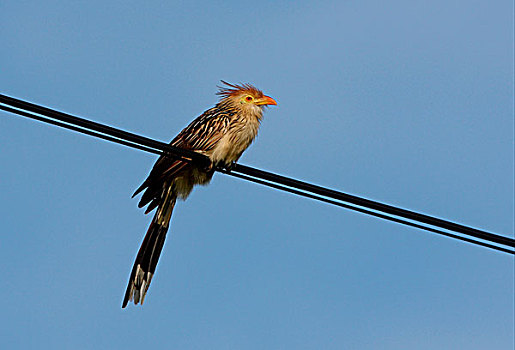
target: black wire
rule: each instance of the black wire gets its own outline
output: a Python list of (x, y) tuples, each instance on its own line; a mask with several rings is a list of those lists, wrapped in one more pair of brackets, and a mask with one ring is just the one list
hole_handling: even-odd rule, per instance
[(14, 98), (0, 94), (0, 102), (9, 106), (35, 113), (44, 116), (70, 124), (78, 126), (84, 129), (88, 129), (128, 141), (135, 144), (139, 144), (159, 150), (169, 152), (184, 160), (196, 163), (202, 166), (207, 166), (211, 163), (209, 158), (199, 153), (175, 147), (159, 141), (102, 124), (51, 109)]
[[(231, 174), (234, 176), (249, 181), (298, 195), (335, 205), (365, 214), (413, 227), (425, 230), (452, 238), (504, 252), (513, 254), (514, 252), (508, 249), (457, 235), (439, 230), (430, 227), (424, 226), (405, 220), (389, 216), (369, 210), (350, 205), (326, 198), (316, 196), (312, 194), (304, 192), (278, 184), (271, 183), (245, 175), (239, 174)], [(228, 174), (227, 172), (222, 170), (221, 172)]]
[(27, 112), (8, 107), (6, 106), (0, 105), (0, 109), (26, 117), (40, 121), (46, 123), (64, 128), (85, 134), (119, 144), (134, 148), (151, 153), (158, 154), (163, 154), (164, 152), (148, 147), (133, 143), (120, 139), (89, 130), (78, 127), (54, 120), (28, 113)]
[[(325, 198), (326, 197), (349, 203), (370, 209), (383, 212), (410, 220), (419, 222), (499, 244), (515, 247), (515, 240), (510, 238), (440, 219), (434, 217), (347, 194), (261, 170), (238, 164), (234, 164), (229, 171), (222, 169), (215, 169), (223, 173), (255, 182), (271, 187), (314, 199), (385, 219), (411, 226), (501, 251), (514, 254), (514, 251), (455, 235), (400, 219), (388, 216), (364, 209), (348, 205)], [(135, 134), (54, 110), (0, 94), (0, 102), (8, 106), (0, 105), (0, 109), (89, 135), (137, 149), (156, 154), (169, 154), (187, 161), (205, 166), (210, 163), (209, 158), (201, 154), (172, 146), (168, 144)], [(17, 109), (9, 108), (9, 104)], [(302, 190), (298, 191), (292, 188)]]
[(305, 191), (336, 199), (364, 207), (372, 209), (411, 220), (425, 223), (434, 226), (469, 235), (485, 240), (514, 247), (515, 243), (513, 239), (451, 222), (434, 217), (400, 208), (363, 198), (333, 190), (312, 184), (253, 168), (248, 167), (243, 165), (235, 164), (231, 170), (273, 182), (278, 183), (291, 187), (301, 189)]

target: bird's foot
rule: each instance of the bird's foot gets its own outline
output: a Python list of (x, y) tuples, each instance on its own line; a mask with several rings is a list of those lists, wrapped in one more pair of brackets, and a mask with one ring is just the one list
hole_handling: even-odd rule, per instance
[(222, 170), (226, 172), (230, 172), (233, 168), (236, 163), (237, 162), (232, 162), (226, 163), (222, 161), (221, 161), (216, 164), (216, 169), (218, 169)]
[(225, 169), (229, 172), (233, 169), (236, 163), (237, 162), (231, 162), (227, 164), (226, 163)]

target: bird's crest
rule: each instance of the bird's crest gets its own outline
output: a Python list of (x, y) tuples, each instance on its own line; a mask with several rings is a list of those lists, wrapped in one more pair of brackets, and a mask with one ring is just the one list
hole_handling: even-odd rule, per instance
[(224, 98), (237, 95), (243, 92), (247, 92), (258, 98), (264, 97), (262, 91), (251, 85), (247, 83), (238, 85), (236, 84), (231, 84), (225, 81), (221, 80), (222, 84), (227, 86), (218, 86), (219, 90), (216, 94)]

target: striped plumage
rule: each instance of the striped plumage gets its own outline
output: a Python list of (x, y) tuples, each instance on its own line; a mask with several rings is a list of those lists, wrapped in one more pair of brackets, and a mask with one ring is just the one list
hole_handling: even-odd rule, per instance
[[(277, 104), (274, 100), (249, 84), (234, 85), (222, 81), (226, 86), (221, 88), (217, 94), (222, 98), (213, 108), (209, 109), (193, 121), (172, 140), (171, 145), (199, 152), (209, 157), (213, 165), (227, 166), (236, 161), (256, 137), (262, 116), (264, 106)], [(208, 169), (202, 169), (182, 160), (168, 156), (160, 156), (147, 178), (134, 194), (144, 191), (138, 206), (143, 207), (148, 205), (145, 213), (157, 209), (137, 255), (131, 274), (123, 302), (122, 307), (132, 300), (137, 304), (143, 302), (157, 264), (165, 239), (171, 217), (177, 198), (186, 199), (195, 185), (199, 184), (203, 185), (208, 184), (214, 173), (213, 166)]]

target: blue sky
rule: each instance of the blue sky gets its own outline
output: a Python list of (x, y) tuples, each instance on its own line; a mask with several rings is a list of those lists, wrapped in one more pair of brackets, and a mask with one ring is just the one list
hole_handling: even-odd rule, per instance
[[(514, 228), (513, 1), (364, 1), (159, 2), (98, 1), (3, 1), (0, 5), (0, 92), (169, 142), (188, 122), (217, 101), (215, 94), (219, 80), (253, 83), (278, 101), (278, 106), (268, 109), (258, 139), (241, 159), (242, 163), (513, 237)], [(7, 348), (98, 349), (154, 347), (188, 349), (512, 349), (514, 344), (514, 263), (513, 257), (258, 186), (218, 174), (208, 188), (197, 188), (186, 202), (177, 206), (157, 272), (143, 307), (120, 308), (132, 262), (152, 216), (145, 216), (130, 196), (146, 175), (157, 157), (0, 112), (1, 222), (0, 255), (3, 263), (2, 310), (0, 336)]]

